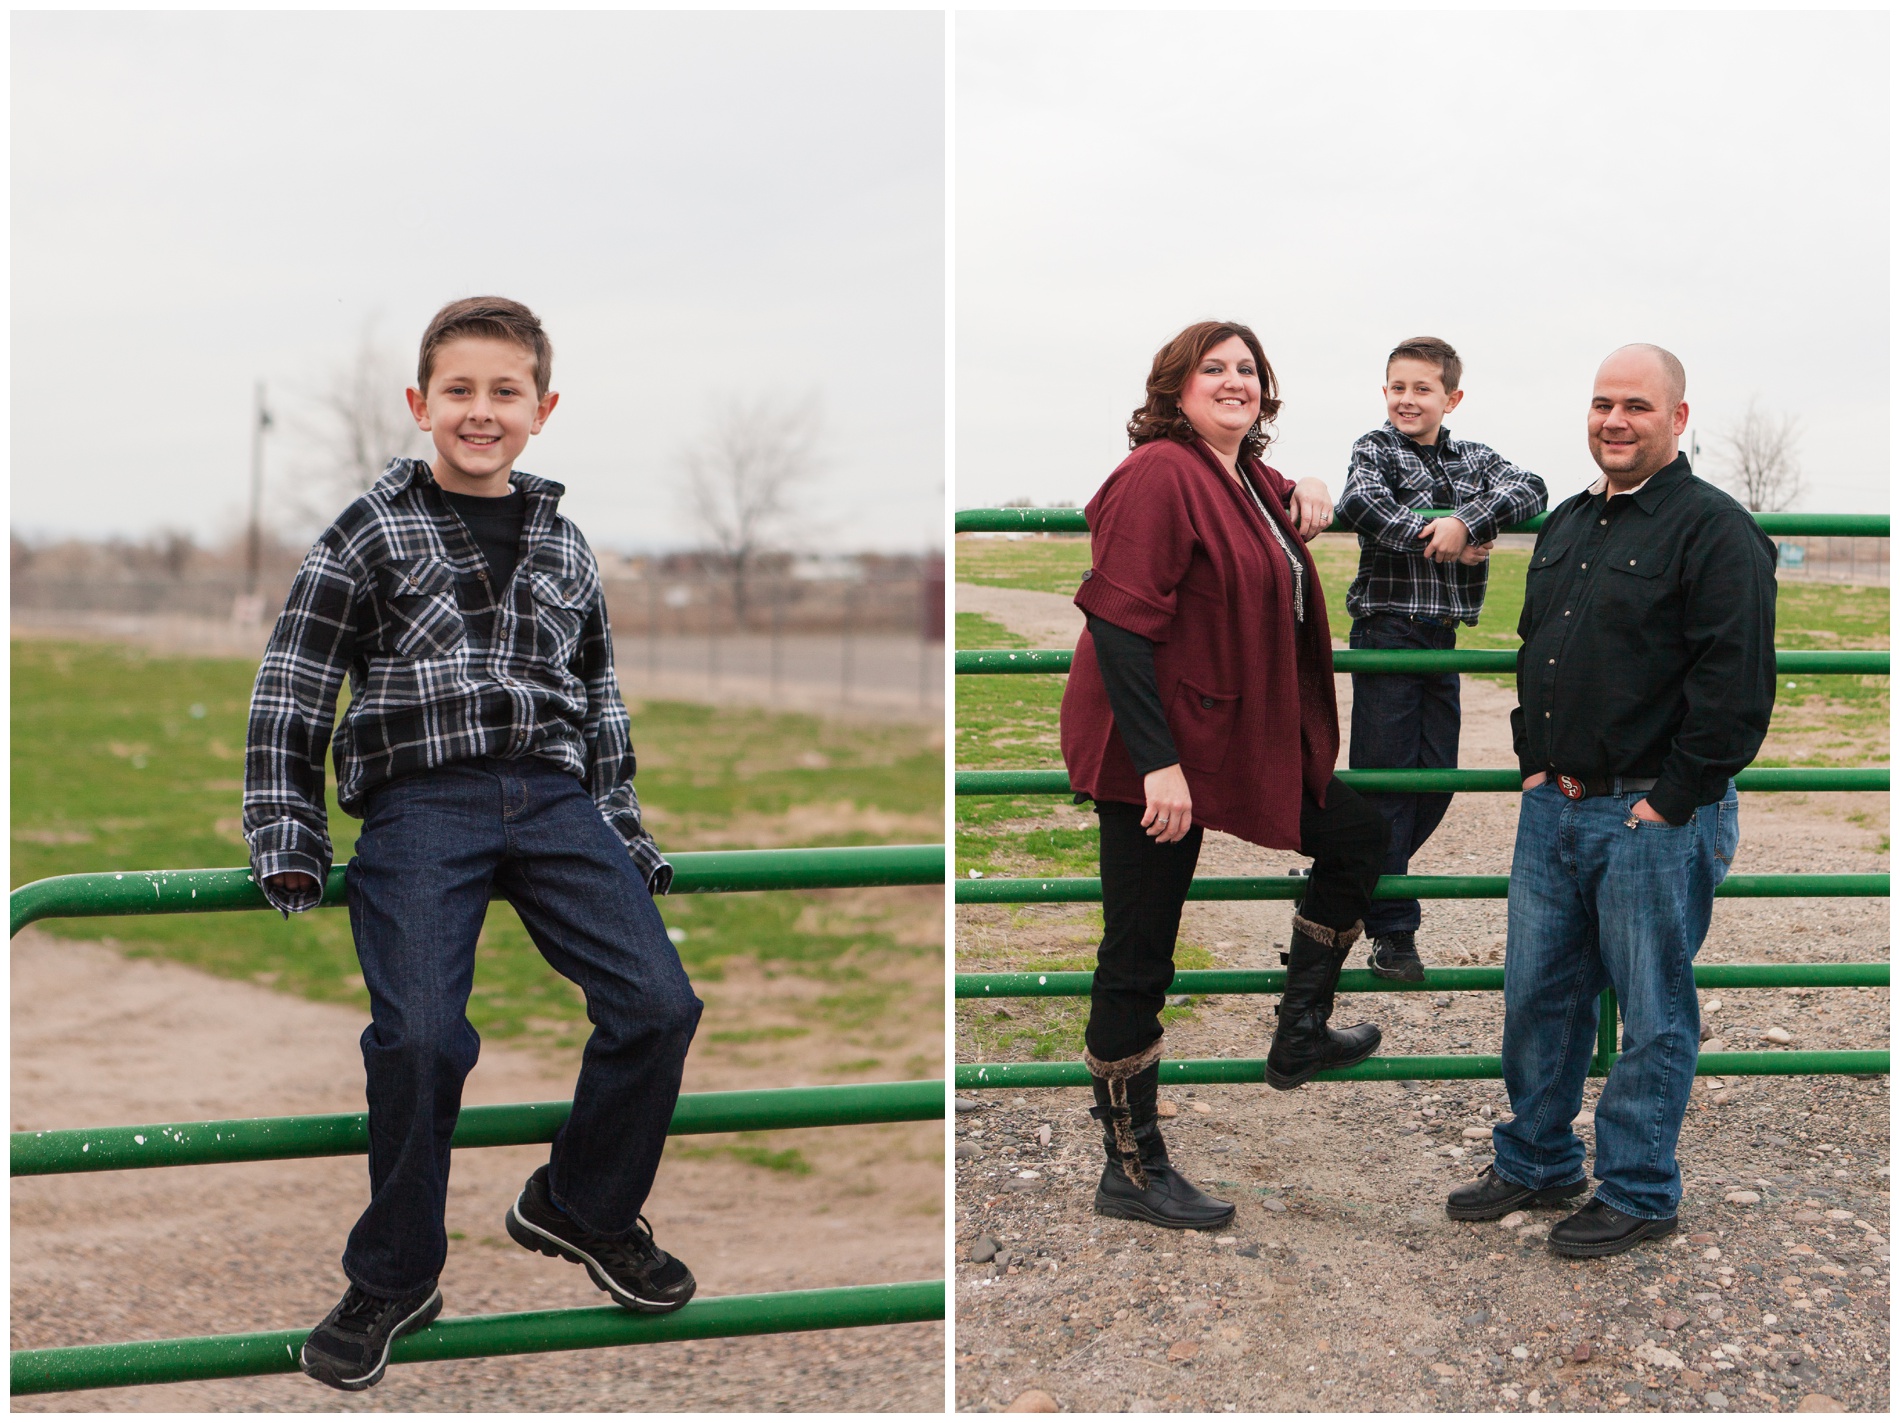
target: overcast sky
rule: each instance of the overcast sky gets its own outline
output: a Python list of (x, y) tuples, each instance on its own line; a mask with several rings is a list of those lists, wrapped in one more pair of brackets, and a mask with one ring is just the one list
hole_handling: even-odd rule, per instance
[(1884, 13), (1370, 14), (961, 14), (957, 28), (957, 506), (974, 508), (1016, 497), (1084, 502), (1126, 453), (1125, 427), (1156, 349), (1186, 323), (1210, 317), (1252, 324), (1281, 380), (1284, 405), (1270, 464), (1341, 487), (1353, 438), (1383, 421), (1383, 357), (1403, 337), (1431, 333), (1453, 342), (1465, 360), (1465, 401), (1447, 425), (1543, 475), (1555, 502), (1595, 478), (1583, 435), (1590, 382), (1602, 356), (1626, 341), (1655, 341), (1681, 356), (1705, 475), (1715, 473), (1711, 437), (1757, 396), (1766, 410), (1800, 416), (1809, 511), (1889, 509), (1889, 43)]
[(26, 533), (137, 534), (168, 526), (216, 537), (243, 517), (253, 381), (268, 380), (281, 420), (270, 441), (274, 509), (283, 510), (309, 459), (294, 423), (373, 321), (404, 370), (430, 314), (450, 298), (499, 291), (535, 307), (553, 339), (560, 407), (519, 463), (569, 486), (564, 508), (600, 547), (662, 547), (692, 539), (672, 492), (678, 454), (725, 405), (761, 397), (821, 399), (829, 460), (814, 541), (845, 548), (922, 548), (941, 543), (943, 497), (943, 18), (937, 14), (441, 14), (16, 14), (12, 18), (12, 522)]

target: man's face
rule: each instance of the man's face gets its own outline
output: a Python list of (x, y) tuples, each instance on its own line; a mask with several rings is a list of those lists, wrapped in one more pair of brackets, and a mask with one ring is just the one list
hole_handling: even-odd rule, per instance
[(438, 483), (452, 492), (490, 496), (505, 494), (514, 462), (532, 435), (539, 433), (559, 398), (553, 391), (537, 398), (532, 351), (513, 342), (483, 337), (460, 337), (437, 349), (426, 393), (410, 388), (406, 398), (419, 427), (431, 436), (436, 455), (431, 467)]
[(1686, 428), (1688, 416), (1687, 402), (1675, 400), (1664, 367), (1650, 352), (1634, 350), (1614, 352), (1598, 370), (1587, 422), (1587, 434), (1591, 455), (1614, 489), (1638, 485), (1676, 459), (1678, 438)]
[(1407, 357), (1389, 363), (1384, 391), (1389, 421), (1402, 433), (1415, 442), (1428, 445), (1436, 443), (1444, 418), (1462, 400), (1462, 391), (1445, 390), (1443, 369), (1438, 364)]

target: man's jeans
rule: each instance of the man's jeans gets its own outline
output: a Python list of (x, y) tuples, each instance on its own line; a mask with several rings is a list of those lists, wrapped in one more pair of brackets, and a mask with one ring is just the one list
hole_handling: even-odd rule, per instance
[(367, 1073), (372, 1201), (351, 1231), (342, 1264), (350, 1281), (374, 1293), (393, 1296), (419, 1289), (438, 1275), (447, 1256), (444, 1218), (450, 1151), (464, 1080), (477, 1061), (480, 1039), (465, 1014), (474, 976), (477, 942), (493, 887), (505, 894), (548, 963), (583, 990), (594, 1030), (585, 1047), (571, 1113), (552, 1143), (550, 1184), (559, 1203), (582, 1227), (613, 1236), (631, 1231), (654, 1179), (701, 1008), (649, 893), (626, 849), (573, 775), (542, 761), (484, 758), (396, 779), (373, 792), (346, 879), (351, 923), (374, 1018), (360, 1039)]
[(1700, 1018), (1691, 964), (1709, 928), (1713, 892), (1728, 872), (1739, 838), (1736, 792), (1732, 781), (1721, 801), (1702, 806), (1683, 827), (1630, 819), (1635, 793), (1568, 801), (1551, 780), (1523, 794), (1509, 886), (1503, 1067), (1514, 1119), (1493, 1129), (1497, 1174), (1522, 1187), (1541, 1189), (1583, 1179), (1584, 1147), (1571, 1128), (1595, 1046), (1600, 992), (1615, 987), (1622, 1024), (1622, 1047), (1595, 1110), (1597, 1198), (1625, 1214), (1649, 1220), (1674, 1217), (1682, 1190), (1675, 1149), (1698, 1057)]
[[(1353, 674), (1349, 766), (1354, 769), (1456, 768), (1460, 726), (1459, 675), (1357, 674)], [(1391, 830), (1382, 875), (1407, 874), (1410, 860), (1438, 826), (1453, 798), (1450, 793), (1368, 793), (1364, 795), (1384, 817)], [(1354, 649), (1449, 650), (1455, 646), (1456, 629), (1417, 622), (1396, 614), (1376, 614), (1353, 621), (1348, 644)], [(1365, 917), (1364, 932), (1369, 937), (1416, 931), (1422, 922), (1419, 900), (1377, 900)]]

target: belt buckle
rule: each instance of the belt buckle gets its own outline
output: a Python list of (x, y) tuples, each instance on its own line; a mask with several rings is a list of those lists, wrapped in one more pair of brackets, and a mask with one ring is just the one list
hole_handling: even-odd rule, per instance
[(1560, 774), (1556, 777), (1558, 788), (1565, 797), (1574, 801), (1583, 799), (1585, 795), (1585, 785), (1580, 781), (1567, 775)]

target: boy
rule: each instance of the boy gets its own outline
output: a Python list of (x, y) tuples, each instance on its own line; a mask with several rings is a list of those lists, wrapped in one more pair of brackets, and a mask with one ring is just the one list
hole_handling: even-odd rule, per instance
[[(1452, 649), (1457, 624), (1477, 624), (1486, 586), (1489, 553), (1499, 529), (1526, 520), (1546, 508), (1546, 488), (1539, 477), (1514, 466), (1485, 445), (1451, 438), (1442, 421), (1462, 400), (1462, 362), (1451, 345), (1432, 336), (1401, 342), (1388, 357), (1384, 388), (1388, 421), (1356, 442), (1337, 515), (1360, 535), (1361, 563), (1347, 594), (1352, 649)], [(1348, 764), (1353, 768), (1455, 768), (1460, 723), (1459, 676), (1355, 673)], [(1372, 972), (1388, 979), (1421, 982), (1425, 973), (1414, 939), (1422, 918), (1418, 900), (1375, 900), (1364, 924)], [(1400, 876), (1444, 816), (1452, 795), (1372, 793), (1367, 796), (1385, 816), (1391, 832), (1382, 874)], [(1429, 521), (1416, 511), (1435, 508), (1454, 511)]]
[(627, 713), (617, 689), (601, 583), (589, 545), (556, 508), (563, 486), (516, 471), (513, 462), (555, 408), (549, 343), (535, 314), (518, 302), (484, 296), (446, 305), (426, 329), (409, 409), (434, 446), (433, 462), (399, 459), (319, 537), (297, 575), (257, 676), (248, 731), (244, 821), (255, 877), (271, 904), (287, 915), (317, 906), (331, 860), (322, 765), (342, 676), (349, 675), (351, 702), (335, 732), (339, 805), (365, 822), (345, 877), (351, 925), (374, 1016), (361, 1041), (368, 1081), (370, 1198), (341, 1259), (350, 1287), (301, 1349), (302, 1371), (338, 1389), (364, 1390), (381, 1379), (394, 1338), (425, 1327), (440, 1311), (450, 1139), (480, 1040), (465, 1016), (478, 935), (492, 890), (509, 899), (550, 965), (583, 988), (594, 1031), (586, 1046), (570, 1115), (505, 1220), (521, 1246), (582, 1264), (618, 1305), (645, 1313), (677, 1310), (695, 1291), (692, 1273), (656, 1245), (642, 1215), (680, 1086), (683, 1063), (702, 1010), (653, 903), (673, 873), (641, 823)]

